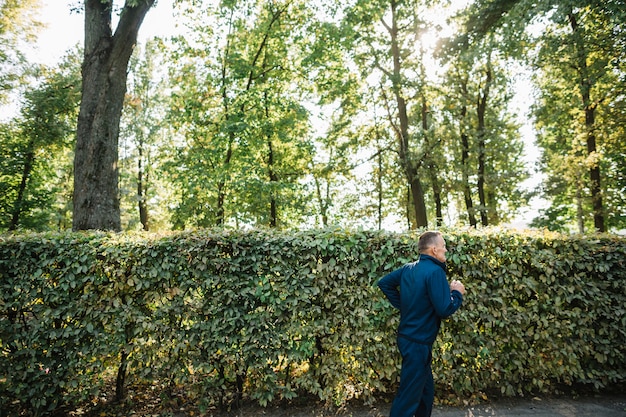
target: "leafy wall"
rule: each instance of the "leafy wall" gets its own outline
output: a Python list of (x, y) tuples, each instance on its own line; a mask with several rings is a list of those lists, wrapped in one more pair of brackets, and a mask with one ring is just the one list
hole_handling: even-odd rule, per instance
[[(116, 384), (120, 398), (130, 381), (158, 381), (184, 387), (204, 408), (249, 398), (263, 405), (276, 400), (311, 394), (338, 404), (356, 398), (367, 402), (396, 389), (399, 365), (394, 336), (398, 315), (374, 285), (381, 276), (416, 256), (416, 234), (334, 230), (295, 232), (257, 231), (242, 232), (212, 231), (150, 235), (79, 233), (3, 236), (0, 240), (0, 408), (37, 414), (92, 398), (108, 383)], [(495, 394), (508, 396), (555, 392), (568, 385), (583, 384), (597, 389), (624, 381), (626, 373), (626, 242), (625, 238), (524, 234), (496, 231), (461, 232), (447, 232), (449, 277), (463, 280), (468, 291), (462, 309), (444, 323), (435, 350), (433, 367), (440, 397), (450, 393), (465, 398)]]

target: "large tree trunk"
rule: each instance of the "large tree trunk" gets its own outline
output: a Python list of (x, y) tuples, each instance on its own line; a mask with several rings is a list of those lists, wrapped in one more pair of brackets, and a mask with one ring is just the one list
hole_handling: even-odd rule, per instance
[(82, 96), (77, 128), (77, 133), (74, 163), (74, 205), (73, 230), (94, 229), (120, 231), (121, 227), (118, 187), (118, 150), (119, 126), (126, 87), (128, 63), (136, 42), (138, 31), (148, 10), (153, 6), (155, 0), (140, 0), (135, 8), (127, 4), (123, 7), (115, 34), (111, 33), (111, 15), (113, 8), (113, 1), (85, 0), (85, 34), (84, 57), (82, 72)]

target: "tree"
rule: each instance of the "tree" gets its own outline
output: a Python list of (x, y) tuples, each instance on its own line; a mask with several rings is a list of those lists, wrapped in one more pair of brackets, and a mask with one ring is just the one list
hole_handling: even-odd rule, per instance
[(25, 59), (22, 49), (23, 43), (34, 42), (36, 34), (41, 27), (41, 23), (37, 21), (33, 15), (37, 9), (39, 0), (5, 0), (0, 3), (0, 105), (6, 101), (10, 92), (16, 87), (16, 83), (28, 72), (25, 66)]
[(6, 136), (0, 148), (4, 163), (0, 169), (2, 181), (0, 183), (4, 196), (1, 210), (9, 221), (2, 225), (11, 231), (23, 226), (39, 230), (51, 227), (50, 220), (54, 217), (55, 197), (57, 193), (56, 186), (70, 170), (67, 163), (66, 150), (72, 146), (80, 91), (79, 64), (71, 54), (60, 67), (52, 70), (41, 69), (40, 85), (25, 93), (20, 115), (5, 127)]
[[(304, 79), (298, 65), (301, 58), (298, 45), (289, 39), (299, 40), (311, 15), (303, 2), (286, 1), (263, 4), (255, 30), (250, 31), (246, 42), (257, 39), (260, 48), (256, 50), (257, 62), (251, 73), (254, 78), (251, 91), (261, 101), (256, 105), (252, 100), (248, 105), (248, 142), (256, 151), (254, 166), (259, 168), (257, 178), (259, 188), (247, 186), (247, 190), (255, 190), (257, 196), (250, 201), (261, 205), (256, 210), (257, 222), (272, 227), (290, 225), (300, 217), (304, 189), (298, 184), (298, 179), (304, 176), (309, 165), (310, 147), (308, 113), (301, 103), (307, 88), (302, 88)], [(237, 36), (238, 43), (244, 38)]]
[[(130, 0), (116, 10), (114, 1), (84, 1), (87, 30), (83, 60), (84, 89), (77, 127), (74, 228), (118, 230), (140, 224), (145, 229), (164, 227), (154, 223), (157, 206), (171, 211), (172, 227), (245, 226), (354, 225), (382, 227), (390, 221), (411, 228), (443, 225), (448, 218), (473, 225), (493, 225), (505, 220), (526, 198), (515, 188), (526, 175), (521, 163), (520, 135), (511, 113), (510, 63), (531, 51), (541, 92), (535, 112), (549, 196), (554, 204), (546, 218), (558, 228), (577, 220), (580, 231), (604, 222), (609, 229), (624, 223), (620, 211), (625, 187), (623, 153), (625, 36), (623, 2), (614, 0), (600, 4), (580, 0), (531, 2), (527, 1), (476, 0), (463, 23), (472, 30), (459, 40), (462, 47), (452, 51), (444, 80), (431, 74), (438, 65), (424, 48), (423, 35), (430, 28), (429, 1), (367, 0), (343, 3), (332, 0), (313, 2), (307, 0), (196, 2), (189, 12), (190, 31), (169, 50), (158, 70), (171, 71), (159, 82), (160, 73), (151, 71), (152, 51), (133, 62), (131, 56), (139, 27), (153, 1)], [(24, 200), (50, 176), (37, 165), (37, 151), (28, 153), (28, 137), (44, 138), (45, 123), (32, 124), (27, 133), (26, 122), (40, 115), (24, 113), (1, 129), (6, 148), (20, 144), (19, 156), (34, 155), (35, 165), (25, 171), (21, 168), (28, 158), (12, 165), (2, 160), (2, 169), (12, 173), (2, 188), (15, 191), (2, 207), (24, 227), (43, 200)], [(521, 35), (531, 22), (528, 11), (532, 6), (548, 30), (531, 39)], [(108, 26), (118, 11), (120, 20), (114, 34)], [(27, 211), (12, 209), (18, 200)], [(322, 118), (329, 124), (315, 125)], [(175, 190), (175, 197), (162, 193)]]
[[(206, 7), (206, 15), (196, 15), (198, 38), (192, 47), (186, 39), (179, 39), (177, 49), (184, 51), (173, 70), (177, 86), (174, 91), (171, 119), (178, 133), (185, 138), (173, 151), (175, 155), (170, 169), (186, 173), (175, 177), (180, 193), (179, 202), (175, 212), (177, 227), (194, 226), (238, 226), (242, 223), (277, 227), (299, 222), (306, 204), (305, 191), (300, 181), (306, 175), (310, 151), (308, 113), (300, 103), (306, 89), (298, 64), (301, 55), (294, 41), (300, 39), (302, 27), (308, 22), (308, 12), (301, 2), (273, 2), (242, 1), (220, 5), (216, 10)], [(207, 36), (207, 21), (212, 21), (219, 34)]]
[(166, 198), (167, 182), (160, 180), (158, 175), (162, 163), (160, 155), (167, 138), (167, 98), (168, 84), (165, 55), (168, 48), (162, 40), (154, 39), (147, 42), (144, 48), (137, 48), (129, 64), (128, 91), (126, 97), (122, 119), (120, 138), (122, 154), (120, 158), (120, 179), (122, 219), (131, 227), (138, 222), (144, 231), (149, 231), (155, 224), (159, 229), (159, 223), (165, 223), (163, 210), (159, 204), (149, 203), (156, 201), (160, 203)]
[(422, 174), (425, 154), (423, 143), (419, 143), (414, 120), (410, 118), (412, 98), (418, 94), (411, 83), (409, 74), (417, 70), (418, 61), (415, 56), (416, 33), (414, 29), (422, 23), (419, 14), (423, 7), (419, 1), (405, 2), (391, 1), (359, 1), (347, 9), (346, 22), (353, 30), (356, 49), (355, 59), (359, 65), (364, 77), (372, 76), (372, 70), (376, 71), (376, 76), (379, 80), (379, 98), (387, 114), (389, 128), (394, 132), (399, 165), (406, 180), (406, 184), (410, 191), (411, 221), (412, 227), (427, 227), (428, 222)]
[(416, 82), (419, 86), (418, 93), (419, 104), (418, 111), (420, 123), (418, 132), (421, 137), (425, 149), (424, 156), (424, 163), (432, 191), (432, 198), (435, 208), (435, 223), (437, 228), (443, 226), (443, 207), (442, 192), (445, 176), (443, 176), (441, 167), (445, 165), (445, 158), (443, 150), (443, 140), (437, 136), (435, 127), (433, 125), (437, 118), (433, 117), (433, 112), (436, 110), (434, 105), (435, 99), (434, 94), (438, 91), (428, 83), (428, 76), (425, 63), (426, 59), (426, 51), (422, 42), (419, 49), (419, 59), (418, 72), (415, 77), (417, 78)]
[(73, 230), (95, 229), (121, 231), (120, 209), (118, 191), (118, 150), (119, 128), (126, 88), (128, 65), (134, 47), (136, 43), (139, 29), (148, 11), (156, 0), (127, 0), (121, 9), (118, 24), (114, 34), (111, 28), (113, 9), (113, 0), (85, 0), (85, 34), (81, 104), (78, 119), (74, 163)]
[[(478, 1), (467, 26), (467, 37), (478, 39), (494, 28), (507, 26), (507, 40), (511, 43), (524, 28), (542, 18), (547, 30), (536, 37), (541, 50), (535, 63), (543, 97), (537, 109), (539, 132), (539, 143), (545, 150), (543, 165), (554, 178), (549, 179), (549, 183), (560, 187), (548, 187), (548, 196), (554, 201), (547, 220), (563, 222), (576, 218), (579, 232), (585, 231), (587, 213), (591, 213), (594, 231), (601, 232), (607, 230), (607, 218), (618, 220), (621, 216), (608, 207), (616, 207), (613, 201), (622, 198), (612, 190), (620, 189), (618, 184), (610, 183), (612, 175), (606, 168), (618, 168), (605, 155), (615, 155), (614, 142), (606, 139), (612, 135), (605, 127), (611, 123), (601, 117), (611, 112), (620, 96), (613, 87), (623, 82), (624, 40), (625, 3), (621, 0), (601, 2), (591, 0), (577, 0), (563, 1), (545, 0), (540, 2), (497, 0), (492, 2)], [(570, 124), (570, 131), (554, 122)], [(586, 180), (582, 181), (581, 170), (587, 170)], [(535, 13), (526, 13), (531, 7)], [(556, 109), (564, 113), (555, 114)]]
[[(514, 57), (518, 57), (519, 53), (515, 46), (505, 41), (507, 34), (495, 29), (489, 33), (471, 40), (464, 36), (447, 40), (440, 52), (447, 69), (440, 93), (443, 100), (442, 107), (445, 119), (443, 136), (451, 138), (448, 148), (452, 158), (449, 165), (453, 167), (452, 190), (461, 190), (457, 205), (465, 208), (465, 214), (460, 216), (472, 226), (481, 226), (495, 225), (506, 220), (523, 204), (527, 202), (528, 197), (518, 190), (519, 184), (529, 176), (521, 161), (523, 148), (519, 128), (510, 109), (513, 96), (511, 89), (512, 72), (508, 69)], [(462, 21), (468, 17), (462, 12), (456, 18)]]
[(618, 46), (624, 42), (623, 9), (613, 10), (610, 4), (579, 8), (577, 1), (561, 5), (553, 11), (548, 29), (542, 37), (542, 46), (536, 61), (538, 71), (536, 79), (541, 88), (540, 100), (536, 107), (537, 126), (540, 130), (539, 143), (545, 152), (541, 162), (548, 176), (546, 195), (552, 199), (552, 206), (544, 212), (545, 219), (538, 219), (536, 224), (554, 223), (547, 227), (562, 228), (567, 224), (574, 225), (580, 234), (589, 229), (602, 233), (609, 227), (620, 227), (621, 210), (618, 202), (622, 200), (623, 181), (616, 175), (623, 163), (614, 158), (621, 146), (612, 139), (616, 133), (610, 113), (620, 118), (618, 109), (622, 94), (615, 89), (624, 88), (623, 73), (624, 50)]

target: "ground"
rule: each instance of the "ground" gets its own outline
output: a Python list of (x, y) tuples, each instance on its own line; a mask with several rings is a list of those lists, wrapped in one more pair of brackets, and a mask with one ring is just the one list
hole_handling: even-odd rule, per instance
[[(166, 398), (152, 393), (144, 388), (140, 391), (129, 391), (127, 399), (120, 404), (109, 400), (94, 404), (66, 413), (73, 416), (96, 417), (120, 416), (137, 417), (149, 416), (154, 417), (314, 417), (385, 417), (389, 415), (389, 400), (383, 399), (375, 405), (370, 406), (355, 402), (340, 408), (323, 404), (311, 399), (299, 399), (293, 402), (263, 407), (245, 402), (238, 408), (201, 410), (190, 402), (184, 400), (182, 395), (174, 393)], [(585, 392), (581, 394), (573, 393), (552, 397), (500, 398), (476, 404), (460, 401), (461, 405), (455, 407), (451, 406), (436, 405), (432, 417), (550, 417), (554, 416), (575, 417), (626, 417), (626, 390), (622, 386), (600, 393)]]

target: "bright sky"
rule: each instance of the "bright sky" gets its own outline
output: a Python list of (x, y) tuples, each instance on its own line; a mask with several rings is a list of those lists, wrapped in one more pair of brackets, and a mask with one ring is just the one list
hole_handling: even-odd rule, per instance
[[(39, 17), (40, 21), (47, 26), (39, 35), (39, 41), (34, 50), (30, 52), (31, 61), (47, 64), (52, 66), (59, 63), (64, 54), (78, 44), (82, 46), (84, 38), (84, 13), (72, 12), (72, 6), (83, 2), (78, 0), (40, 0), (43, 7)], [(139, 41), (142, 42), (154, 36), (167, 36), (176, 32), (173, 14), (173, 0), (158, 0), (156, 6), (149, 11), (139, 31)]]

